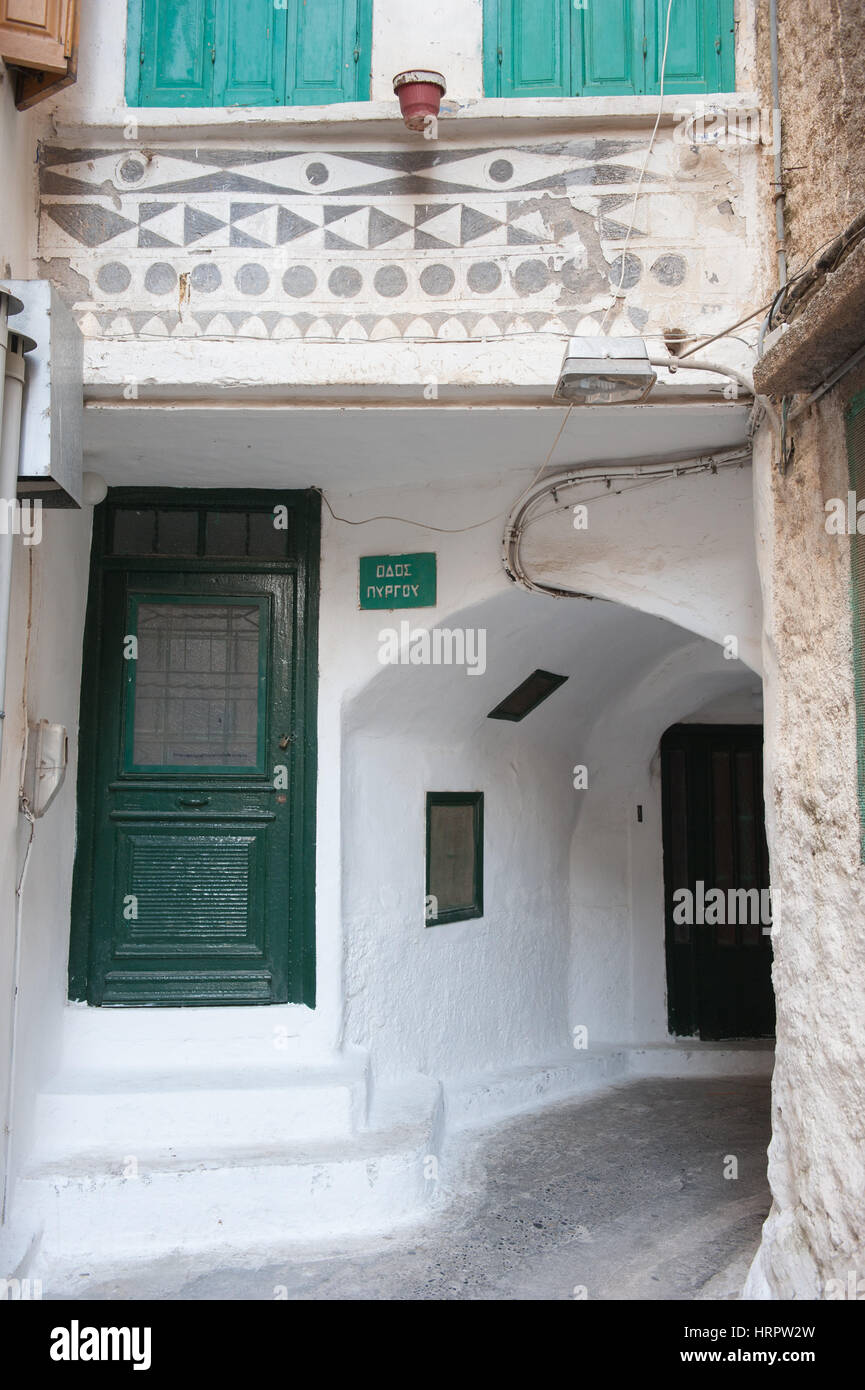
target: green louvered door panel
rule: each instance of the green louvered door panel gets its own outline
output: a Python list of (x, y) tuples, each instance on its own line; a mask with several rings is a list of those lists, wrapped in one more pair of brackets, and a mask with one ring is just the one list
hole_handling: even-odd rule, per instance
[[(287, 99), (290, 103), (312, 105), (361, 99), (368, 95), (369, 63), (365, 38), (370, 7), (365, 0), (289, 0), (288, 21)], [(363, 92), (361, 74), (365, 66), (367, 90)]]
[(574, 12), (573, 26), (575, 93), (581, 96), (627, 94), (633, 95), (643, 90), (644, 68), (642, 46), (643, 22), (643, 0), (604, 0), (603, 4), (589, 3), (586, 9)]
[(216, 49), (214, 105), (285, 105), (287, 10), (275, 6), (272, 0), (218, 0), (216, 20)]
[[(734, 0), (673, 0), (664, 84), (664, 93), (685, 94), (734, 91)], [(646, 59), (645, 92), (659, 93), (668, 0), (644, 0), (645, 10)]]
[(145, 0), (139, 18), (140, 43), (137, 55), (132, 42), (134, 34), (133, 15), (130, 9), (130, 40), (128, 58), (130, 65), (138, 61), (140, 68), (138, 105), (149, 106), (204, 107), (214, 105), (214, 0)]
[[(571, 0), (484, 0), (484, 75), (486, 96), (525, 97), (636, 95), (659, 93), (668, 0), (590, 0), (578, 7)], [(664, 87), (667, 93), (702, 93), (735, 89), (733, 0), (673, 0)]]
[[(865, 864), (865, 538), (857, 531), (851, 538), (851, 600), (853, 619), (853, 653), (857, 727), (857, 753), (860, 818), (860, 854)], [(857, 500), (865, 498), (865, 392), (853, 399), (847, 417), (847, 434), (850, 488)]]

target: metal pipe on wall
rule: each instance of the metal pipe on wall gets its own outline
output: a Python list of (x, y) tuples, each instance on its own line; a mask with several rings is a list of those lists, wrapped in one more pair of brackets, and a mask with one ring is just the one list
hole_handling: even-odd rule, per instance
[(770, 0), (770, 37), (773, 113), (774, 199), (776, 230), (776, 244), (779, 288), (783, 288), (788, 280), (785, 229), (785, 196), (783, 181), (779, 64), (777, 0)]

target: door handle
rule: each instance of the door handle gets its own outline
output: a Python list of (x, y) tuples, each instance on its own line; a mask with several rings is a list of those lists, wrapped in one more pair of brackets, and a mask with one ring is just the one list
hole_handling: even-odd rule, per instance
[(179, 797), (177, 804), (182, 807), (195, 808), (202, 808), (208, 805), (210, 801), (210, 797), (202, 797), (198, 798), (192, 797)]

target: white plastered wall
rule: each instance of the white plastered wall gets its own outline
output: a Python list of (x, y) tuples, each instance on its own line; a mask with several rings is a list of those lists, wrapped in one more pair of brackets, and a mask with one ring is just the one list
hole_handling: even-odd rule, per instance
[[(512, 589), (498, 570), (498, 529), (444, 537), (378, 521), (361, 544), (327, 524), (331, 555), (338, 549), (341, 597), (324, 595), (324, 631), (340, 632), (357, 676), (344, 704), (342, 767), (342, 911), (346, 964), (346, 1037), (371, 1051), (377, 1074), (388, 1077), (414, 1071), (449, 1078), (544, 1062), (568, 1049), (573, 1027), (582, 1023), (596, 1042), (649, 1043), (667, 1039), (658, 742), (667, 726), (705, 710), (707, 722), (760, 722), (759, 677), (745, 662), (725, 659), (721, 642), (732, 626), (754, 666), (759, 652), (760, 607), (750, 537), (750, 469), (662, 483), (655, 501), (613, 498), (590, 553), (603, 549), (603, 566), (593, 565), (572, 526), (535, 542), (560, 582), (622, 602), (558, 601)], [(485, 792), (485, 910), (483, 919), (424, 928), (424, 800), (427, 789)], [(357, 554), (431, 548), (438, 552), (442, 588), (436, 612), (352, 613)], [(419, 625), (485, 630), (487, 671), (476, 677), (454, 668), (387, 666), (367, 680), (381, 631), (404, 620)], [(491, 478), (486, 489), (428, 505), (428, 493), (405, 491), (395, 511), (443, 526), (465, 524), (494, 511), (502, 486)], [(487, 712), (537, 666), (569, 676), (568, 682), (522, 724), (488, 721)], [(341, 515), (373, 515), (395, 499), (386, 494), (333, 502)], [(678, 538), (672, 564), (660, 567), (653, 558), (665, 547), (664, 526)], [(575, 791), (571, 774), (577, 762), (589, 766), (589, 791)], [(636, 803), (644, 806), (644, 821), (636, 825)]]
[[(18, 810), (18, 789), (26, 719), (46, 718), (66, 724), (70, 737), (70, 762), (65, 786), (37, 829), (23, 892), (21, 963), (12, 1158), (13, 1171), (28, 1145), (36, 1090), (56, 1063), (58, 1029), (66, 990), (71, 869), (75, 835), (75, 792), (80, 656), (87, 577), (91, 513), (87, 510), (43, 511), (41, 541), (30, 548), (15, 538), (0, 796), (0, 1111), (5, 1119), (9, 1093), (16, 886), (23, 865), (28, 829)], [(15, 110), (11, 76), (0, 62), (0, 148), (3, 158), (3, 196), (0, 200), (0, 275), (26, 279), (32, 274), (35, 245), (35, 115)], [(25, 698), (25, 659), (29, 621), (30, 636)]]

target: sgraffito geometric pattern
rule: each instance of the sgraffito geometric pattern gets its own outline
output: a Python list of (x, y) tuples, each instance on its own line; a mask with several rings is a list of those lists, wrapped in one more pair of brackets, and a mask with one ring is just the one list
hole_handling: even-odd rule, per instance
[[(42, 148), (40, 259), (70, 272), (59, 280), (87, 334), (109, 336), (185, 334), (325, 338), (343, 335), (373, 338), (494, 336), (509, 331), (571, 331), (588, 316), (601, 316), (609, 303), (611, 283), (623, 282), (629, 319), (639, 331), (665, 301), (683, 297), (712, 314), (738, 302), (736, 250), (740, 245), (730, 196), (707, 208), (704, 186), (691, 191), (676, 182), (672, 141), (661, 140), (645, 177), (624, 268), (621, 255), (645, 144), (641, 139), (563, 139), (513, 147), (444, 149), (439, 141), (411, 151), (395, 149), (304, 150), (235, 148)], [(698, 235), (696, 195), (702, 198)]]

